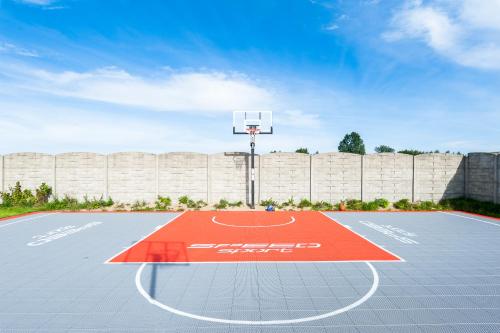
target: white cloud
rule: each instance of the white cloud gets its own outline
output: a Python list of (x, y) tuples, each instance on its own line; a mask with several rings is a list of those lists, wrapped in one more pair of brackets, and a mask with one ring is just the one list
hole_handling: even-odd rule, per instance
[(500, 0), (461, 0), (463, 1), (445, 2), (449, 6), (440, 6), (443, 2), (434, 1), (427, 5), (423, 5), (421, 1), (410, 1), (392, 17), (392, 29), (383, 34), (384, 39), (391, 42), (407, 38), (421, 39), (430, 47), (443, 56), (465, 66), (486, 69), (500, 69), (500, 10)]
[(0, 42), (0, 53), (4, 53), (15, 54), (28, 57), (39, 57), (39, 54), (35, 51), (26, 49), (18, 46), (11, 43), (4, 42)]
[(131, 74), (124, 70), (112, 67), (85, 72), (75, 72), (71, 71), (59, 72), (27, 68), (17, 70), (12, 74), (17, 82), (25, 88), (56, 96), (73, 97), (83, 99), (144, 108), (159, 111), (208, 111), (213, 112), (240, 109), (272, 109), (274, 102), (274, 96), (267, 88), (260, 85), (255, 81), (239, 73), (206, 72), (166, 73), (162, 78), (148, 78)]
[(46, 6), (51, 4), (55, 2), (55, 0), (17, 0), (17, 2), (24, 3), (32, 5)]
[(286, 110), (281, 112), (275, 113), (274, 117), (274, 122), (279, 124), (283, 127), (289, 127), (307, 129), (316, 129), (321, 127), (321, 121), (319, 115), (317, 114), (304, 113), (303, 111), (299, 110)]

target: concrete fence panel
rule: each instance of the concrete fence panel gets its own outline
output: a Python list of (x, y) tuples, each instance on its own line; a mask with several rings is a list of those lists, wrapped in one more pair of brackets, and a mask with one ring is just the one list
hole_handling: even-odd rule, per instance
[(361, 162), (362, 156), (358, 154), (344, 153), (324, 153), (311, 156), (311, 196), (313, 201), (325, 201), (333, 203), (348, 199), (361, 199)]
[(261, 163), (260, 170), (260, 200), (271, 198), (280, 202), (286, 201), (292, 197), (297, 201), (303, 198), (310, 199), (311, 195), (310, 178), (311, 167), (310, 163), (311, 159), (310, 155), (298, 153), (273, 153), (269, 154), (261, 155), (260, 159)]
[(470, 153), (468, 156), (468, 164), (467, 168), (468, 172), (467, 179), (467, 193), (468, 197), (478, 200), (485, 201), (489, 201), (493, 202), (495, 198), (495, 165), (497, 162), (497, 155), (490, 153)]
[(122, 153), (117, 153), (108, 155), (108, 192), (114, 201), (125, 202), (133, 202), (136, 200), (144, 200), (147, 202), (153, 202), (156, 200), (157, 188), (156, 155), (147, 153), (135, 152), (126, 152)]
[(442, 199), (462, 197), (465, 196), (465, 167), (466, 157), (461, 155), (447, 154), (434, 154), (424, 154), (415, 156), (414, 161), (414, 200), (419, 201), (438, 201)]
[(6, 190), (5, 188), (4, 190), (4, 156), (2, 155), (0, 155), (0, 191), (2, 192)]
[(164, 196), (168, 196), (175, 201), (181, 196), (186, 195), (195, 200), (199, 200), (208, 201), (208, 155), (199, 153), (180, 152), (178, 153), (168, 153), (158, 155), (158, 194)]
[(38, 153), (12, 153), (4, 156), (4, 177), (3, 181), (4, 183), (3, 189), (7, 190), (19, 180), (23, 188), (27, 188), (33, 190), (40, 186), (43, 182), (55, 189), (55, 158), (53, 155)]
[[(250, 155), (246, 153), (238, 153), (220, 153), (209, 155), (208, 160), (209, 170), (208, 174), (209, 176), (208, 195), (210, 204), (217, 202), (221, 199), (232, 201), (241, 201), (244, 203), (249, 203), (250, 169)], [(259, 159), (257, 155), (255, 158), (255, 166), (257, 173), (256, 177), (258, 177), (258, 167)], [(258, 193), (258, 188), (255, 192)]]
[(86, 195), (89, 199), (96, 198), (105, 197), (107, 192), (106, 185), (107, 174), (106, 165), (106, 155), (91, 153), (65, 153), (56, 155), (56, 185), (53, 191), (60, 197), (67, 195), (81, 200)]
[(370, 201), (379, 198), (384, 198), (390, 201), (396, 201), (402, 199), (412, 199), (413, 165), (413, 156), (404, 154), (388, 153), (380, 153), (380, 154), (363, 155), (363, 200)]
[(500, 152), (496, 157), (496, 181), (495, 185), (496, 187), (496, 200), (493, 202), (497, 203), (500, 203)]

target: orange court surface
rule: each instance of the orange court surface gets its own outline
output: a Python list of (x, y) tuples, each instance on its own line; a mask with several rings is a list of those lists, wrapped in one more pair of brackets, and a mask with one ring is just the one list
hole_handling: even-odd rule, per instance
[(313, 211), (288, 212), (284, 211), (280, 212), (245, 211), (241, 212), (219, 211), (191, 211), (182, 214), (132, 246), (110, 259), (108, 263), (205, 263), (228, 262), (300, 262), (371, 261), (401, 261), (402, 259), (340, 224), (322, 213)]

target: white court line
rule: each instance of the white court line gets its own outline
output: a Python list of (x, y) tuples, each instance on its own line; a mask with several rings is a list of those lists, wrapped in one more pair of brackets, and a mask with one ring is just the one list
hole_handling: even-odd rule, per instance
[(246, 228), (265, 228), (283, 226), (292, 224), (296, 221), (294, 217), (292, 216), (290, 221), (285, 223), (280, 224), (268, 225), (237, 225), (227, 224), (220, 222), (216, 220), (216, 216), (213, 216), (211, 220), (214, 223), (220, 225), (229, 227)]
[[(127, 247), (104, 262), (104, 264), (116, 264), (118, 263), (114, 263), (110, 262), (111, 260), (132, 248), (134, 246), (138, 244), (150, 236), (174, 221), (186, 213), (186, 211), (185, 211), (180, 214), (172, 219), (166, 222), (163, 226), (159, 227), (158, 226), (154, 228), (154, 230), (142, 238), (138, 241)], [(125, 262), (128, 263), (134, 263), (132, 262)], [(122, 264), (121, 262), (118, 264)]]
[(465, 219), (468, 219), (477, 221), (488, 224), (494, 225), (498, 227), (500, 227), (500, 223), (496, 223), (483, 220), (471, 217), (458, 214), (450, 213), (451, 212), (439, 211), (444, 214), (456, 216), (461, 217)]
[(234, 320), (219, 318), (196, 315), (173, 308), (158, 301), (151, 297), (144, 289), (141, 282), (141, 276), (144, 269), (147, 264), (143, 263), (137, 271), (135, 278), (135, 284), (140, 294), (150, 303), (164, 310), (180, 316), (187, 317), (193, 319), (218, 323), (242, 325), (278, 325), (293, 324), (313, 321), (328, 318), (348, 311), (362, 304), (370, 298), (377, 290), (379, 283), (379, 276), (372, 263), (366, 262), (373, 276), (373, 283), (369, 291), (361, 298), (357, 300), (357, 301), (346, 306), (330, 312), (319, 315), (307, 317), (281, 320), (266, 320), (262, 321), (244, 320)]
[(0, 224), (0, 228), (3, 228), (7, 226), (23, 222), (37, 219), (45, 217), (52, 215), (58, 214), (58, 212), (54, 212), (56, 213), (50, 213), (42, 215), (37, 215), (33, 217), (17, 220), (13, 222), (7, 223), (6, 224), (2, 223)]
[[(384, 247), (375, 243), (364, 236), (358, 233), (351, 228), (350, 228), (334, 219), (323, 212), (319, 212), (322, 214), (326, 217), (331, 221), (336, 223), (353, 233), (357, 235), (370, 243), (376, 246), (394, 256), (400, 260), (402, 262), (406, 262), (406, 260), (392, 252), (388, 250)], [(374, 260), (369, 260), (372, 261)]]

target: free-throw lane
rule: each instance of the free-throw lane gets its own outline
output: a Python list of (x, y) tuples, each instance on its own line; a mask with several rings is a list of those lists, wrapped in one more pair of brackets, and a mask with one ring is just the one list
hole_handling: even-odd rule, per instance
[(365, 239), (320, 213), (313, 212), (220, 212), (188, 212), (169, 223), (130, 248), (111, 259), (110, 263), (145, 262), (179, 263), (212, 262), (290, 262), (355, 261), (399, 261), (399, 258)]

